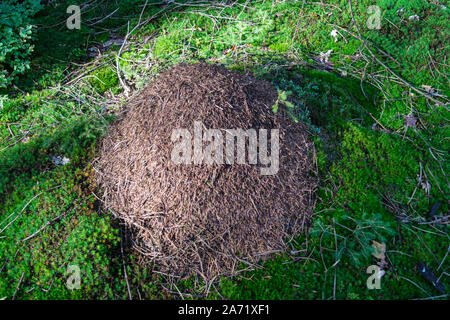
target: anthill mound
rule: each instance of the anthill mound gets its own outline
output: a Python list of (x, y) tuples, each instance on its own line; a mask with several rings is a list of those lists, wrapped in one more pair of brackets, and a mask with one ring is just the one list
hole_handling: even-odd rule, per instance
[[(288, 240), (300, 233), (309, 222), (313, 207), (312, 195), (317, 181), (311, 174), (313, 146), (308, 140), (305, 125), (293, 122), (281, 112), (274, 114), (271, 109), (279, 95), (271, 84), (230, 70), (222, 66), (202, 64), (180, 64), (163, 73), (130, 103), (128, 112), (110, 128), (109, 134), (104, 137), (99, 148), (99, 157), (94, 164), (96, 178), (104, 205), (131, 226), (134, 242), (142, 255), (162, 272), (182, 277), (197, 274), (208, 280), (218, 274), (232, 274), (242, 262), (252, 263), (270, 254), (283, 251)], [(200, 122), (203, 129), (219, 129), (224, 135), (230, 129), (279, 131), (279, 170), (274, 174), (263, 175), (260, 169), (269, 165), (244, 163), (215, 163), (176, 163), (171, 156), (176, 142), (171, 139), (175, 129), (186, 128), (194, 139), (194, 121)], [(272, 145), (271, 135), (267, 133), (269, 155)], [(209, 142), (202, 141), (201, 146), (206, 148)], [(261, 152), (261, 144), (256, 150)]]

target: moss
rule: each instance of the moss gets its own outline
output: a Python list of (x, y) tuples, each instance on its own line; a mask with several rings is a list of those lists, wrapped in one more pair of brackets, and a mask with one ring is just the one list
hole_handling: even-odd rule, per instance
[(109, 66), (105, 66), (95, 71), (90, 75), (89, 82), (95, 89), (98, 93), (102, 94), (111, 89), (113, 89), (113, 92), (116, 93), (118, 92), (119, 81), (116, 70)]
[(348, 129), (344, 132), (340, 152), (342, 159), (331, 168), (330, 177), (336, 185), (340, 185), (335, 194), (335, 201), (340, 202), (342, 206), (346, 207), (354, 213), (358, 213), (366, 211), (373, 212), (383, 212), (382, 195), (387, 192), (394, 199), (403, 203), (407, 201), (407, 196), (412, 193), (416, 185), (416, 181), (410, 179), (419, 173), (420, 155), (413, 150), (410, 145), (397, 136), (382, 132), (378, 132), (355, 125), (349, 125)]
[(157, 59), (168, 58), (173, 51), (174, 51), (178, 48), (177, 44), (177, 40), (175, 37), (171, 36), (160, 36), (155, 42), (153, 50), (153, 57)]

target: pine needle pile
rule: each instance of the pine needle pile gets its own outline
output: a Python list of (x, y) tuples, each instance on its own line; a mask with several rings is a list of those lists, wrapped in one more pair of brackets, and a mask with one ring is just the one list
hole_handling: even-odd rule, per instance
[[(111, 127), (99, 146), (99, 157), (94, 161), (95, 174), (104, 206), (126, 222), (132, 231), (134, 245), (144, 258), (161, 272), (180, 277), (199, 275), (207, 281), (220, 274), (234, 274), (243, 262), (250, 265), (274, 253), (284, 251), (288, 242), (308, 227), (314, 204), (313, 193), (317, 183), (312, 159), (314, 148), (304, 124), (292, 122), (284, 112), (273, 113), (272, 108), (278, 97), (277, 90), (268, 82), (257, 80), (252, 75), (244, 75), (221, 66), (201, 64), (179, 64), (164, 72), (130, 103), (128, 112)], [(193, 136), (194, 121), (201, 121), (206, 128), (221, 129), (279, 129), (279, 171), (274, 175), (261, 175), (260, 165), (242, 164), (176, 164), (170, 159), (174, 143), (171, 139), (173, 129), (187, 128)]]

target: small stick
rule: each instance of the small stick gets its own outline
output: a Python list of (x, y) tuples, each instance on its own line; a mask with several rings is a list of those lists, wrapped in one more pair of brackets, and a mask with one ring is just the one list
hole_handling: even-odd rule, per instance
[(21, 240), (23, 242), (28, 240), (34, 237), (38, 234), (48, 226), (56, 221), (68, 213), (68, 211), (67, 211), (62, 214), (58, 216), (57, 217), (50, 220), (46, 223), (45, 223), (43, 227), (42, 227), (31, 235)]
[(125, 262), (124, 255), (123, 245), (122, 236), (120, 238), (121, 250), (122, 262), (124, 273), (125, 279), (126, 281), (129, 298), (131, 300), (132, 300), (132, 296), (129, 283), (128, 280), (128, 276), (127, 274)]
[(14, 300), (19, 288), (24, 276), (25, 272), (23, 272), (20, 278), (17, 286), (13, 295), (12, 300)]

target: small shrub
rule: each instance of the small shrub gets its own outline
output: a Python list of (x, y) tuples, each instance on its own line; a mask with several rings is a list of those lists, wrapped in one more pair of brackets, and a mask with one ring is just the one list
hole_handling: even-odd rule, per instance
[(16, 0), (8, 0), (0, 2), (0, 87), (4, 87), (12, 81), (16, 76), (24, 73), (30, 66), (30, 62), (28, 58), (33, 50), (33, 45), (30, 43), (32, 31), (31, 18), (41, 7), (40, 0), (26, 0), (20, 2)]

